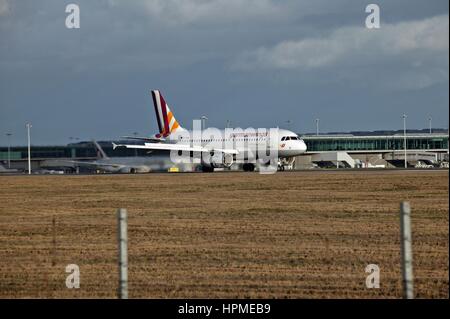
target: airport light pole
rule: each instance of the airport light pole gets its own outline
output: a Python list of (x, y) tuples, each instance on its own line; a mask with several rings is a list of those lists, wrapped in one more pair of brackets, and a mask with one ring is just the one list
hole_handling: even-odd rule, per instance
[(9, 170), (11, 167), (10, 163), (11, 159), (10, 156), (11, 142), (11, 138), (12, 134), (10, 133), (6, 133), (6, 135), (8, 139), (8, 166)]
[(206, 120), (208, 120), (208, 119), (207, 117), (203, 115), (202, 117), (201, 115), (202, 126), (202, 130), (205, 130), (206, 128)]
[(31, 174), (31, 155), (30, 138), (30, 128), (33, 126), (29, 123), (26, 124), (27, 129), (28, 145), (28, 174)]
[(314, 121), (316, 121), (316, 134), (318, 137), (319, 133), (319, 125), (320, 119), (318, 118)]
[(407, 115), (405, 114), (403, 114), (403, 118), (404, 134), (404, 167), (407, 168), (407, 146), (406, 129), (406, 121)]
[(428, 118), (429, 122), (429, 133), (432, 134), (432, 117), (431, 116)]

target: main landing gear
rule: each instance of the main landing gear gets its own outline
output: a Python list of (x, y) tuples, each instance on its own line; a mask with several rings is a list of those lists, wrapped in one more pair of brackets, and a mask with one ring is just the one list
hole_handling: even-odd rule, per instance
[(208, 166), (202, 166), (201, 168), (202, 172), (214, 172), (214, 167)]
[(255, 165), (251, 163), (247, 163), (243, 164), (243, 170), (247, 172), (253, 172), (255, 169)]

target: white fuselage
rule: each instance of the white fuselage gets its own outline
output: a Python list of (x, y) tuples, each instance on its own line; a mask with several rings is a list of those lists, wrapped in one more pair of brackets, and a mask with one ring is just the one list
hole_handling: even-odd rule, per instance
[[(196, 146), (213, 151), (230, 150), (234, 150), (238, 153), (264, 151), (273, 151), (276, 149), (279, 158), (287, 158), (297, 156), (305, 153), (307, 148), (305, 142), (298, 137), (298, 135), (291, 131), (277, 128), (265, 131), (267, 133), (253, 132), (228, 130), (208, 129), (196, 132), (184, 130), (172, 133), (168, 140), (170, 144)], [(275, 141), (270, 139), (275, 137)], [(269, 134), (270, 131), (273, 135)]]

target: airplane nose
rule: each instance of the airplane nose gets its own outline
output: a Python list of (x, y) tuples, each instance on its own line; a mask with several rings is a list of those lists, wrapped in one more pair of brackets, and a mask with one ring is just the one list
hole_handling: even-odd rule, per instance
[(304, 152), (306, 152), (307, 148), (307, 147), (304, 141), (302, 140), (300, 140), (299, 150), (303, 153)]

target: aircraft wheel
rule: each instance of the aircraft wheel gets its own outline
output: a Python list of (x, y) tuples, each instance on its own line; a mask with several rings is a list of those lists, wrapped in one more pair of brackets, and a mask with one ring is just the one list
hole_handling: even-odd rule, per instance
[(243, 166), (243, 170), (245, 171), (252, 172), (255, 170), (255, 165), (251, 163), (245, 163)]
[(202, 166), (202, 172), (214, 172), (214, 167), (204, 166)]

